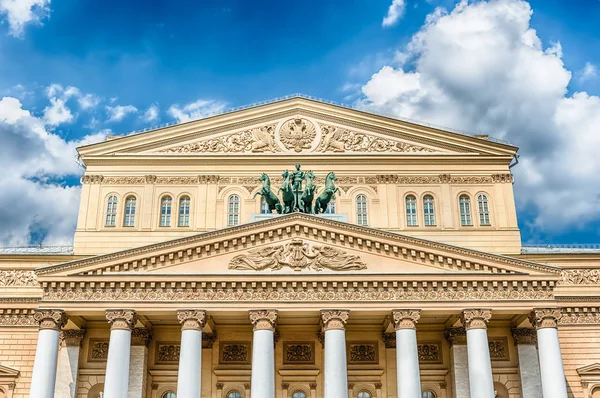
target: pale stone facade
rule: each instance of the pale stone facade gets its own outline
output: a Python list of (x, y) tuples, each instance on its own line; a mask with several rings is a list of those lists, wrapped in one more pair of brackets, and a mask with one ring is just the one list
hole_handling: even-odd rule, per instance
[[(86, 165), (74, 247), (55, 251), (0, 249), (0, 397), (112, 397), (185, 398), (322, 398), (368, 397), (435, 398), (599, 397), (600, 393), (600, 251), (525, 250), (521, 247), (510, 168), (518, 148), (481, 137), (472, 137), (300, 98), (294, 98), (79, 148), (82, 162)], [(266, 215), (261, 207), (259, 175), (264, 172), (270, 177), (274, 194), (282, 183), (281, 173), (297, 164), (314, 173), (316, 186), (322, 188), (327, 174), (334, 171), (339, 189), (332, 214)]]

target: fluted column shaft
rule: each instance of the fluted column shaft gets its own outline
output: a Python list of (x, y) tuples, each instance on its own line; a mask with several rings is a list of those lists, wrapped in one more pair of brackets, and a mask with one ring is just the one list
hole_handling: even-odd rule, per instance
[(202, 376), (201, 372), (202, 354), (202, 329), (205, 325), (206, 321), (206, 312), (204, 311), (189, 309), (191, 310), (179, 310), (177, 313), (178, 319), (182, 326), (180, 356), (178, 372), (177, 393), (177, 398), (199, 398), (201, 395), (201, 382)]
[(348, 382), (346, 352), (345, 325), (349, 317), (349, 310), (322, 310), (321, 314), (325, 336), (324, 341), (325, 346), (324, 373), (324, 398), (348, 398)]
[(463, 324), (466, 329), (470, 395), (473, 398), (495, 398), (493, 379), (487, 332), (487, 323), (491, 318), (491, 310), (474, 309), (463, 311), (461, 318)]
[(278, 314), (277, 310), (250, 310), (249, 314), (253, 327), (253, 342), (252, 361), (251, 386), (251, 398), (275, 398), (275, 377), (274, 354), (274, 335)]
[(567, 398), (567, 388), (558, 334), (558, 322), (561, 317), (561, 313), (560, 309), (535, 309), (531, 314), (530, 319), (531, 323), (537, 330), (538, 349), (543, 398)]
[(37, 310), (34, 315), (34, 319), (39, 323), (39, 331), (31, 383), (30, 394), (30, 398), (53, 398), (55, 390), (57, 369), (60, 329), (66, 324), (67, 320), (65, 313), (61, 310), (49, 309)]
[(137, 321), (137, 317), (134, 310), (117, 310), (106, 310), (106, 317), (111, 326), (104, 390), (104, 397), (109, 398), (127, 398), (128, 392), (131, 343), (131, 332)]
[(397, 373), (397, 384), (398, 398), (421, 398), (421, 386), (416, 331), (416, 324), (420, 317), (420, 310), (401, 309), (392, 311), (392, 319), (396, 332), (396, 351)]

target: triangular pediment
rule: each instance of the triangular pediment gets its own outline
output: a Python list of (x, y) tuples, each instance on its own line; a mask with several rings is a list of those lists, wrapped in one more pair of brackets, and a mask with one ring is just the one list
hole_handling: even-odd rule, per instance
[(4, 379), (9, 378), (15, 378), (19, 376), (20, 371), (3, 365), (0, 365), (0, 378)]
[(81, 276), (107, 277), (122, 275), (199, 275), (224, 275), (243, 278), (247, 274), (292, 275), (372, 275), (376, 274), (395, 275), (459, 275), (472, 277), (496, 275), (500, 278), (507, 276), (519, 278), (525, 275), (556, 279), (560, 277), (559, 268), (477, 251), (335, 221), (316, 216), (297, 213), (142, 247), (71, 262), (39, 268), (36, 272), (41, 282)]
[(481, 155), (512, 156), (516, 151), (515, 147), (420, 124), (381, 116), (299, 97), (288, 99), (246, 109), (119, 138), (79, 148), (81, 157), (110, 155), (137, 156), (213, 156), (260, 155), (289, 156), (352, 155), (405, 155), (416, 156)]
[(592, 363), (594, 364), (587, 365), (583, 367), (581, 367), (577, 369), (577, 373), (581, 376), (593, 376), (600, 377), (600, 363)]

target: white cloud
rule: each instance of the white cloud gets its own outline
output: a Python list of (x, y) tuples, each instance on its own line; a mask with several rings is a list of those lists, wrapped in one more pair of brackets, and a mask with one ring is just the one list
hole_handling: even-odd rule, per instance
[(567, 96), (572, 73), (563, 65), (561, 43), (554, 43), (545, 49), (535, 30), (529, 25), (532, 12), (529, 4), (522, 0), (494, 0), (474, 2), (463, 0), (449, 13), (442, 9), (436, 9), (402, 52), (407, 54), (409, 61), (406, 66), (393, 64), (385, 66), (372, 76), (362, 88), (363, 97), (357, 104), (367, 109), (389, 112), (396, 115), (478, 133), (486, 133), (506, 140), (520, 147), (521, 163), (514, 170), (516, 177), (516, 196), (520, 207), (530, 206), (537, 214), (529, 227), (538, 231), (556, 231), (566, 227), (578, 227), (600, 219), (600, 157), (596, 154), (600, 143), (600, 98), (583, 92)]
[(47, 106), (44, 110), (44, 114), (43, 118), (46, 123), (51, 126), (56, 126), (60, 124), (69, 122), (73, 121), (73, 116), (69, 108), (65, 104), (65, 100), (56, 98), (51, 98), (50, 101), (51, 105)]
[(51, 0), (0, 0), (0, 15), (4, 15), (9, 23), (10, 30), (10, 34), (16, 37), (22, 37), (25, 24), (34, 23), (41, 24), (42, 19), (48, 16), (50, 12), (50, 4)]
[(74, 161), (76, 147), (82, 145), (103, 140), (105, 135), (101, 133), (88, 136), (78, 141), (68, 141), (45, 129), (45, 121), (32, 115), (28, 110), (23, 109), (20, 100), (12, 97), (4, 97), (0, 101), (0, 168), (11, 172), (0, 174), (0, 203), (4, 204), (3, 211), (0, 210), (0, 224), (4, 226), (0, 231), (0, 245), (25, 245), (31, 243), (31, 234), (44, 235), (43, 244), (69, 244), (72, 240), (76, 221), (80, 190), (78, 186), (70, 187), (53, 182), (69, 176), (78, 176), (83, 172)]
[(152, 104), (145, 112), (141, 117), (144, 122), (150, 122), (154, 121), (158, 119), (159, 112), (159, 108), (157, 104)]
[(167, 112), (171, 116), (179, 122), (185, 122), (206, 117), (220, 113), (226, 109), (227, 104), (228, 103), (216, 100), (208, 100), (200, 99), (181, 107), (177, 104), (171, 105)]
[(383, 18), (382, 25), (384, 28), (394, 26), (403, 16), (405, 12), (406, 8), (406, 4), (405, 0), (393, 0), (392, 4), (389, 6), (387, 15)]
[(86, 110), (91, 108), (95, 108), (101, 101), (99, 97), (92, 94), (84, 94), (86, 95), (82, 95), (78, 98), (78, 102), (80, 106), (83, 110)]
[(138, 112), (138, 110), (135, 106), (131, 105), (122, 106), (121, 104), (116, 106), (106, 106), (107, 115), (109, 116), (107, 122), (118, 122), (122, 120), (129, 114)]
[(589, 62), (587, 62), (584, 67), (577, 73), (578, 79), (580, 83), (583, 83), (589, 80), (592, 80), (598, 77), (598, 70), (597, 66)]

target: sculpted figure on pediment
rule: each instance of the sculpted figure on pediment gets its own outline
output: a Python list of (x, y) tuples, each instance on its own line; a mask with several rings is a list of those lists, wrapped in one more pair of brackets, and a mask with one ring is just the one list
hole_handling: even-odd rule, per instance
[(229, 264), (229, 269), (244, 270), (263, 270), (267, 269), (278, 270), (284, 267), (289, 267), (297, 271), (309, 268), (319, 271), (325, 268), (332, 270), (358, 270), (366, 268), (366, 264), (362, 262), (359, 256), (347, 254), (343, 251), (331, 246), (310, 246), (301, 239), (294, 239), (286, 245), (275, 245), (252, 250), (247, 254), (238, 255), (231, 260)]

